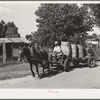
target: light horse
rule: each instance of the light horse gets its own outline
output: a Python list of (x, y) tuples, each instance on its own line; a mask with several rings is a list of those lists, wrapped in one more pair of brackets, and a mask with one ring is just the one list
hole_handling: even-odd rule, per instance
[(49, 57), (47, 51), (40, 47), (37, 47), (37, 48), (34, 46), (32, 46), (29, 48), (26, 46), (22, 48), (20, 53), (19, 56), (19, 61), (21, 61), (25, 55), (25, 57), (26, 57), (28, 62), (30, 66), (30, 69), (32, 73), (33, 77), (35, 77), (35, 75), (32, 67), (34, 67), (31, 65), (35, 65), (36, 66), (36, 70), (39, 78), (41, 78), (38, 68), (38, 64), (41, 64), (41, 66), (43, 69), (43, 73), (44, 75), (44, 71), (45, 67), (49, 69), (48, 70), (50, 73), (49, 63), (44, 61), (48, 61)]

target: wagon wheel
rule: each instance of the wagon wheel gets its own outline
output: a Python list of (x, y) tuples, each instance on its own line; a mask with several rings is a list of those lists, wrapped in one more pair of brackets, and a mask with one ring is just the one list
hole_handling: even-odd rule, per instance
[(46, 69), (48, 70), (48, 73), (50, 73), (50, 63), (49, 62), (45, 62)]
[(79, 65), (79, 62), (77, 61), (73, 61), (73, 65), (76, 67), (80, 66)]
[(90, 68), (96, 67), (95, 66), (95, 60), (92, 56), (91, 58), (89, 58), (87, 63)]
[(68, 72), (69, 71), (70, 63), (69, 59), (66, 59), (64, 62), (64, 71)]

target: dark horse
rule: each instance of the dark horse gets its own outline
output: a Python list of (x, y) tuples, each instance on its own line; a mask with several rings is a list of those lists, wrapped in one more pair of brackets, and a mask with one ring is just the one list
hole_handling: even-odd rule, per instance
[(35, 75), (32, 68), (33, 66), (31, 65), (35, 65), (36, 66), (36, 70), (39, 78), (40, 78), (40, 75), (38, 69), (38, 64), (42, 64), (41, 65), (43, 69), (43, 73), (44, 73), (44, 69), (47, 68), (48, 68), (49, 73), (50, 72), (49, 63), (44, 61), (48, 61), (49, 57), (47, 51), (40, 47), (37, 47), (37, 48), (33, 46), (30, 47), (30, 49), (26, 46), (24, 47), (23, 47), (19, 55), (19, 60), (21, 61), (24, 56), (26, 57), (28, 62), (30, 66), (30, 69), (32, 73), (33, 77), (35, 77)]

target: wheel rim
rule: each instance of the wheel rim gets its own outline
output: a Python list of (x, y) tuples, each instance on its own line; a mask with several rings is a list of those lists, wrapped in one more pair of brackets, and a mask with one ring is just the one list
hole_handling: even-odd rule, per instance
[(66, 72), (70, 70), (69, 69), (70, 64), (69, 60), (65, 60), (64, 65), (64, 69)]
[(93, 60), (92, 61), (91, 59), (90, 64), (92, 67), (95, 65), (95, 61)]

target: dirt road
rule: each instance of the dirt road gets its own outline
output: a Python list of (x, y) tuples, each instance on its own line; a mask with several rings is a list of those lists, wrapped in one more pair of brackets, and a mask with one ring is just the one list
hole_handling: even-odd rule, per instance
[(96, 64), (98, 65), (98, 66), (94, 68), (85, 67), (81, 68), (76, 68), (73, 70), (69, 72), (62, 72), (58, 74), (54, 75), (50, 77), (45, 77), (41, 79), (39, 79), (36, 77), (34, 78), (30, 75), (26, 77), (20, 78), (10, 79), (2, 81), (0, 81), (0, 88), (33, 88), (38, 89), (36, 88), (40, 89), (45, 88), (43, 89), (49, 88), (54, 89), (52, 88), (59, 89), (59, 88), (66, 89), (83, 89), (87, 88), (86, 89), (92, 88), (96, 89), (94, 88), (100, 88), (100, 62)]

